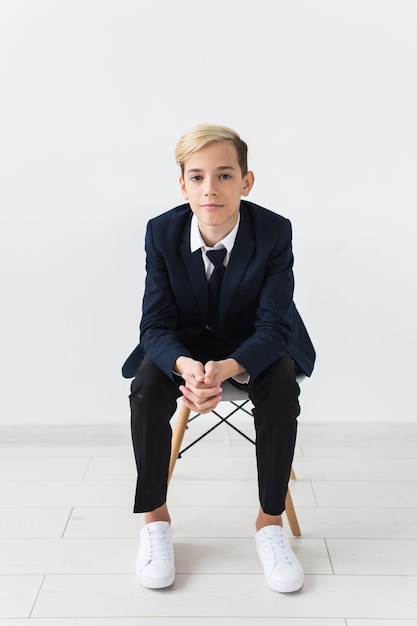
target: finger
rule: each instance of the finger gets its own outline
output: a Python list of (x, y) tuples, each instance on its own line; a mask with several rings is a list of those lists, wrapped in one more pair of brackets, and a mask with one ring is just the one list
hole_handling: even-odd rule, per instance
[(199, 397), (208, 397), (212, 395), (217, 395), (222, 392), (222, 388), (218, 385), (208, 385), (205, 383), (200, 383), (196, 381), (193, 377), (184, 377), (185, 383), (186, 388), (189, 389)]
[(221, 400), (221, 397), (219, 396), (212, 398), (204, 403), (197, 403), (197, 404), (193, 402), (188, 398), (184, 396), (182, 399), (183, 403), (191, 410), (196, 412), (200, 414), (205, 414), (210, 412), (216, 408), (218, 404)]
[(188, 387), (181, 386), (180, 390), (182, 393), (185, 400), (193, 405), (193, 409), (199, 412), (208, 412), (215, 408), (221, 400), (221, 397), (219, 393), (213, 394), (209, 396), (202, 396), (194, 394)]
[(191, 374), (183, 374), (182, 377), (186, 383), (187, 387), (202, 388), (207, 386), (204, 382), (204, 376), (198, 376), (198, 378)]
[(205, 384), (209, 385), (213, 385), (217, 382), (219, 384), (220, 375), (219, 368), (217, 363), (213, 361), (206, 362), (205, 371), (205, 376), (204, 380)]

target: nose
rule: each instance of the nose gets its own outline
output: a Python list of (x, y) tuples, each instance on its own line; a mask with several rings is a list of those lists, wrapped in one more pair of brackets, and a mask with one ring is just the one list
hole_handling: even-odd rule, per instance
[(216, 181), (217, 179), (215, 177), (207, 176), (205, 180), (205, 186), (204, 193), (206, 197), (217, 195), (217, 188)]

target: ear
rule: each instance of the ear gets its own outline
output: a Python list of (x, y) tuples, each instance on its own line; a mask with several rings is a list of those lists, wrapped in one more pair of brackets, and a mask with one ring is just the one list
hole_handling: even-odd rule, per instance
[(188, 201), (189, 197), (188, 193), (186, 189), (186, 185), (184, 180), (182, 176), (179, 177), (179, 182), (181, 190), (183, 194), (184, 199)]
[(248, 196), (253, 186), (255, 181), (253, 172), (252, 171), (248, 171), (246, 175), (243, 178), (241, 194), (243, 196)]

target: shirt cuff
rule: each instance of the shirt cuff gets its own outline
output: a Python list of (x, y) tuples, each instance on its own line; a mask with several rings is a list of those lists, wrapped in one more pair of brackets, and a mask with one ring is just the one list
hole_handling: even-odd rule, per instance
[(248, 384), (250, 380), (250, 373), (249, 375), (246, 371), (242, 373), (232, 377), (235, 381), (241, 384)]

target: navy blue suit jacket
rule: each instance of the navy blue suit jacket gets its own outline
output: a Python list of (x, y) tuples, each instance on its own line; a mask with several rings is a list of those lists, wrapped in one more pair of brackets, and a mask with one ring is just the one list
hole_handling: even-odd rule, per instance
[[(315, 352), (309, 336), (293, 301), (294, 286), (291, 224), (288, 219), (248, 201), (241, 201), (240, 222), (235, 242), (224, 277), (219, 312), (220, 334), (234, 347), (228, 356), (237, 360), (249, 373), (252, 380), (288, 351), (305, 374), (310, 377), (314, 366)], [(204, 266), (200, 250), (190, 253), (190, 228), (192, 213), (189, 204), (183, 204), (149, 221), (145, 239), (146, 261), (146, 280), (140, 329), (140, 343), (124, 363), (122, 373), (127, 378), (133, 377), (145, 353), (162, 370), (171, 378), (173, 365), (180, 355), (193, 356), (183, 345), (181, 337), (202, 334), (206, 327), (208, 308), (208, 289)]]

